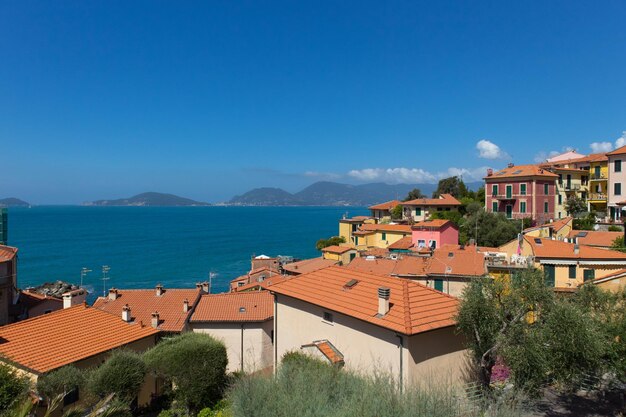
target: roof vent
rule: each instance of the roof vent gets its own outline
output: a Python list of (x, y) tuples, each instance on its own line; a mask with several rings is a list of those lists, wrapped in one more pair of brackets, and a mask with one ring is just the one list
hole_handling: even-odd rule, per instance
[(349, 289), (355, 286), (359, 281), (355, 279), (350, 279), (343, 287)]
[(446, 266), (445, 272), (446, 274), (450, 274), (452, 272), (452, 268), (450, 266)]
[(507, 167), (510, 168), (512, 168), (514, 165), (514, 163), (508, 163)]
[(453, 258), (454, 257), (454, 253), (453, 252), (449, 252), (448, 255), (449, 258)]
[(183, 312), (185, 313), (189, 312), (189, 303), (188, 299), (184, 299), (183, 304)]
[(385, 315), (389, 312), (390, 306), (389, 300), (390, 296), (390, 288), (384, 287), (378, 287), (378, 316), (381, 317)]
[(129, 305), (127, 304), (125, 304), (122, 308), (122, 320), (126, 322), (130, 322), (131, 320), (131, 310)]
[(156, 289), (156, 296), (162, 296), (164, 292), (164, 289), (162, 285), (161, 284), (157, 284)]
[(579, 246), (580, 245), (576, 244), (574, 246), (574, 252), (577, 256), (579, 253)]
[(153, 312), (151, 316), (151, 324), (154, 329), (158, 328), (159, 322), (159, 313), (157, 312)]
[(369, 255), (365, 257), (366, 261), (372, 261), (376, 260), (376, 257), (371, 255)]
[(239, 307), (239, 313), (244, 313), (246, 312), (246, 308), (244, 307)]

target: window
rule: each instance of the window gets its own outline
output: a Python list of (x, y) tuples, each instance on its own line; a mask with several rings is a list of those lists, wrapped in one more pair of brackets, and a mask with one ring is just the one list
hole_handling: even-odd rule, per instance
[(382, 232), (382, 240), (384, 241), (388, 240), (386, 238), (386, 232)]
[(520, 212), (522, 213), (526, 213), (526, 202), (522, 201), (521, 203), (520, 201)]
[(415, 210), (415, 216), (421, 216), (422, 212), (422, 211), (421, 207), (417, 207)]
[(435, 279), (434, 282), (434, 289), (438, 291), (443, 292), (444, 288), (443, 281), (442, 279)]
[(512, 185), (506, 185), (506, 198), (508, 199), (512, 198)]
[(324, 312), (323, 315), (323, 321), (330, 323), (333, 323), (333, 314), (328, 312)]
[(350, 261), (354, 260), (356, 256), (356, 253), (350, 253)]
[(546, 202), (544, 202), (544, 213), (548, 213), (549, 209), (549, 204), (546, 200)]
[(241, 281), (237, 283), (238, 287), (240, 287), (246, 284), (242, 281)]
[(570, 265), (569, 268), (569, 273), (568, 277), (571, 279), (575, 279), (576, 277), (576, 266), (574, 265)]
[(615, 183), (614, 186), (614, 195), (621, 195), (621, 183)]
[(615, 160), (614, 163), (614, 172), (621, 172), (621, 160)]
[(492, 187), (492, 196), (497, 196), (498, 192), (498, 186), (497, 184), (493, 184)]
[(583, 271), (583, 275), (584, 281), (594, 280), (593, 279), (595, 278), (595, 270), (591, 269), (586, 269)]
[(497, 211), (498, 213), (498, 202), (492, 202), (492, 212), (496, 213)]
[(526, 195), (526, 184), (520, 184), (520, 194), (522, 195)]
[(355, 245), (358, 245), (359, 243), (359, 237), (357, 236), (354, 237), (355, 241)]
[(562, 205), (562, 196), (560, 193), (558, 196), (558, 204), (561, 205)]
[(544, 194), (547, 195), (549, 194), (549, 184), (545, 183), (547, 184), (544, 184)]
[(429, 240), (429, 247), (432, 249), (436, 249), (437, 245), (435, 240)]
[(418, 247), (421, 248), (425, 247), (426, 245), (425, 240), (418, 240)]

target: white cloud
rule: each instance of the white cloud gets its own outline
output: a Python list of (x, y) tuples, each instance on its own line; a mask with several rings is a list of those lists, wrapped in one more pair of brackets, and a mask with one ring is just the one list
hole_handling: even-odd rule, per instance
[(616, 140), (615, 145), (616, 148), (622, 147), (622, 146), (626, 145), (626, 131), (624, 131), (623, 133), (622, 131), (622, 136)]
[(541, 163), (546, 162), (546, 160), (562, 153), (563, 152), (556, 151), (552, 150), (554, 151), (545, 152), (547, 151), (541, 151), (535, 155), (534, 160), (535, 163)]
[(609, 142), (594, 142), (590, 144), (590, 147), (593, 153), (599, 153), (608, 152), (612, 150), (613, 149), (613, 145)]
[(481, 158), (493, 160), (494, 159), (504, 159), (509, 158), (509, 155), (505, 152), (496, 144), (488, 140), (483, 139), (476, 143), (476, 148), (479, 152), (479, 157)]
[(486, 174), (488, 167), (482, 167), (471, 169), (451, 167), (444, 171), (440, 172), (434, 173), (418, 168), (408, 168), (401, 167), (397, 168), (369, 168), (349, 171), (348, 176), (358, 180), (367, 182), (378, 181), (388, 183), (435, 183), (440, 179), (452, 176), (462, 176), (464, 181), (469, 182), (476, 181), (480, 181)]

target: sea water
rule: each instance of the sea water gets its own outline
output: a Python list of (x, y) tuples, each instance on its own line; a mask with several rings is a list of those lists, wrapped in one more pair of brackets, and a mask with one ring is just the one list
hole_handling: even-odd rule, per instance
[[(351, 216), (368, 214), (367, 208), (343, 207), (94, 207), (72, 206), (37, 206), (30, 208), (9, 208), (9, 245), (18, 247), (18, 287), (23, 288), (61, 279), (77, 284), (81, 281), (81, 268), (92, 270), (85, 276), (83, 284), (93, 296), (101, 295), (106, 288), (153, 288), (158, 282), (166, 287), (193, 287), (196, 282), (207, 280), (209, 272), (213, 272), (213, 292), (226, 291), (230, 280), (247, 272), (250, 268), (250, 257), (263, 254), (268, 256), (285, 255), (301, 258), (321, 256), (315, 247), (317, 239), (338, 235), (338, 220), (345, 214)], [(103, 280), (102, 268), (109, 266), (108, 280)]]

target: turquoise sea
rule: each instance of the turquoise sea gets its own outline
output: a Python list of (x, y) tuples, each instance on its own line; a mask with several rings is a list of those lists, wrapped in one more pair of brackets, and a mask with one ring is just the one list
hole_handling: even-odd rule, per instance
[(214, 292), (225, 291), (230, 280), (249, 271), (251, 256), (265, 254), (270, 256), (289, 255), (300, 258), (320, 256), (314, 245), (317, 239), (338, 234), (338, 221), (346, 211), (350, 216), (368, 214), (367, 208), (341, 207), (92, 207), (70, 206), (38, 206), (30, 208), (9, 208), (9, 245), (19, 247), (18, 285), (22, 288), (56, 280), (79, 283), (81, 267), (92, 269), (83, 282), (94, 297), (103, 292), (102, 265), (108, 265), (110, 269), (107, 287), (130, 288), (150, 288), (161, 282), (166, 287), (192, 287), (196, 282), (207, 279), (209, 271), (214, 271), (213, 286)]

